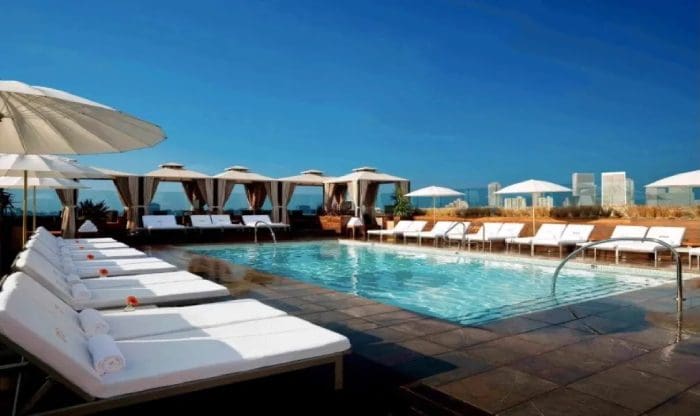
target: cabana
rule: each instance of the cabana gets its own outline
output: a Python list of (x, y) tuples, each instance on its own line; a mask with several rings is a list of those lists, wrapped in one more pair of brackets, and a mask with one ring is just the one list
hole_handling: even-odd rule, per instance
[(270, 197), (272, 208), (272, 221), (276, 222), (280, 221), (279, 213), (280, 207), (278, 193), (278, 181), (269, 177), (249, 171), (248, 167), (240, 166), (231, 166), (214, 177), (225, 181), (223, 198), (220, 204), (223, 207), (236, 184), (243, 184), (250, 209), (256, 212), (260, 210), (267, 196)]
[(362, 216), (367, 213), (373, 220), (374, 216), (374, 208), (379, 189), (379, 185), (392, 183), (405, 194), (409, 191), (410, 185), (410, 181), (406, 179), (379, 172), (374, 168), (370, 167), (361, 167), (355, 169), (350, 173), (343, 176), (327, 180), (324, 185), (325, 203), (326, 211), (330, 212), (334, 203), (340, 205), (343, 201), (343, 196), (347, 193), (349, 199), (353, 202), (353, 206), (356, 216)]
[(208, 205), (210, 209), (213, 204), (209, 205), (208, 190), (213, 182), (211, 177), (203, 173), (185, 169), (184, 165), (177, 163), (171, 162), (159, 165), (159, 169), (147, 173), (144, 177), (153, 179), (152, 183), (147, 185), (144, 181), (143, 196), (143, 202), (145, 206), (149, 205), (155, 194), (159, 182), (180, 182), (182, 185), (188, 200), (194, 210), (199, 209), (204, 205)]
[[(327, 181), (335, 178), (324, 176), (322, 171), (316, 170), (307, 170), (298, 175), (278, 179), (281, 186), (281, 204), (280, 208), (281, 212), (280, 218), (282, 222), (289, 224), (288, 205), (297, 186), (320, 186), (325, 190)], [(326, 201), (325, 194), (322, 200)]]

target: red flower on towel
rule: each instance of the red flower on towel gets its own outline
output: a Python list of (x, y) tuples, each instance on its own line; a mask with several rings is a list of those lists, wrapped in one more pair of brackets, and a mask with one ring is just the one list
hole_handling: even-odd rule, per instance
[(94, 255), (89, 253), (89, 254), (86, 255), (86, 258), (89, 260), (94, 260), (95, 256)]
[(84, 249), (84, 246), (78, 246), (79, 249), (82, 250)]
[(104, 268), (102, 268), (98, 270), (98, 272), (101, 277), (105, 277), (108, 276), (109, 272), (108, 269)]
[(136, 296), (131, 295), (126, 298), (126, 305), (134, 307), (140, 305)]

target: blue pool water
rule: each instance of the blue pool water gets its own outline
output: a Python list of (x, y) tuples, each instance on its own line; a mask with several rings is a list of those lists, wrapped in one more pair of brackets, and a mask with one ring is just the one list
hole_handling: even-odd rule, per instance
[(195, 252), (212, 256), (268, 273), (310, 283), (338, 291), (350, 293), (412, 311), (464, 324), (479, 323), (548, 308), (561, 304), (572, 303), (659, 284), (664, 282), (657, 277), (623, 275), (610, 272), (565, 268), (559, 277), (556, 298), (550, 295), (554, 267), (514, 261), (477, 259), (450, 253), (438, 254), (391, 248), (340, 244), (336, 242), (311, 242), (307, 243), (294, 243), (191, 248)]

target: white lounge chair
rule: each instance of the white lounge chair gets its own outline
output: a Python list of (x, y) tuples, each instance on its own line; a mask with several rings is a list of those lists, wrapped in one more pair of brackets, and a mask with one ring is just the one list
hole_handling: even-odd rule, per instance
[[(648, 227), (644, 226), (616, 225), (610, 237), (611, 238), (643, 238), (646, 234), (648, 230)], [(597, 251), (599, 250), (615, 252), (617, 247), (622, 241), (615, 241), (613, 242), (605, 242), (592, 247), (593, 252), (593, 256), (594, 263), (597, 259)], [(579, 246), (583, 246), (589, 244), (588, 242), (576, 244)]]
[(411, 228), (414, 221), (406, 220), (402, 220), (395, 224), (394, 229), (384, 230), (367, 230), (367, 240), (369, 240), (370, 236), (373, 235), (379, 236), (379, 240), (381, 243), (383, 236), (395, 236), (401, 235), (406, 232), (412, 231)]
[(488, 229), (486, 233), (487, 235), (483, 241), (478, 236), (475, 239), (475, 241), (480, 241), (485, 244), (487, 241), (489, 244), (489, 251), (492, 251), (492, 246), (493, 242), (504, 242), (509, 239), (516, 238), (519, 236), (525, 224), (521, 223), (503, 223), (501, 227), (498, 230), (495, 235), (489, 235)]
[[(20, 278), (33, 278), (62, 300), (76, 310), (81, 310), (87, 308), (102, 309), (123, 307), (128, 296), (136, 296), (139, 302), (144, 305), (153, 304), (161, 305), (166, 304), (191, 303), (223, 298), (231, 295), (226, 287), (204, 279), (190, 279), (177, 281), (147, 284), (141, 283), (131, 286), (110, 286), (111, 283), (103, 284), (79, 282), (85, 286), (84, 296), (79, 296), (74, 284), (65, 281), (63, 276), (57, 273), (45, 274), (26, 274), (20, 270)], [(28, 269), (18, 267), (17, 270)]]
[(211, 216), (209, 215), (198, 215), (192, 214), (194, 215), (190, 215), (190, 218), (193, 228), (204, 229), (210, 229), (214, 228), (219, 229), (222, 228), (212, 223)]
[[(118, 241), (110, 237), (92, 237), (88, 238), (77, 238), (71, 239), (62, 238), (60, 239), (67, 243), (78, 244), (105, 243), (116, 242)], [(49, 230), (42, 226), (39, 226), (35, 231), (36, 234), (43, 234), (52, 238), (57, 239)]]
[(455, 226), (456, 222), (452, 221), (437, 221), (433, 226), (431, 230), (427, 231), (408, 231), (403, 234), (404, 240), (411, 238), (416, 238), (419, 245), (422, 245), (422, 239), (433, 239), (435, 245), (437, 245), (438, 239), (444, 237), (447, 231), (448, 231)]
[(546, 240), (533, 240), (531, 244), (532, 245), (531, 254), (534, 254), (534, 249), (536, 246), (557, 247), (559, 248), (559, 256), (562, 257), (563, 253), (563, 248), (569, 246), (574, 246), (580, 243), (588, 241), (590, 235), (594, 228), (594, 225), (586, 224), (568, 224), (558, 239)]
[(154, 230), (185, 230), (188, 228), (178, 223), (177, 222), (174, 215), (143, 215), (142, 220), (143, 226), (149, 233)]
[(85, 249), (91, 249), (98, 250), (124, 248), (128, 248), (129, 246), (121, 242), (115, 240), (111, 241), (92, 241), (92, 242), (80, 240), (68, 241), (65, 240), (46, 233), (37, 232), (31, 235), (29, 240), (38, 240), (57, 251), (66, 250), (75, 251)]
[(255, 228), (257, 223), (263, 223), (273, 228), (282, 228), (284, 229), (289, 228), (289, 224), (273, 222), (268, 215), (242, 215), (242, 221), (245, 226), (249, 228)]
[[(475, 233), (471, 233), (466, 235), (464, 241), (467, 245), (467, 248), (470, 249), (471, 243), (476, 243), (488, 241), (489, 239), (498, 235), (498, 232), (503, 225), (503, 223), (499, 222), (485, 222)], [(450, 240), (456, 240), (461, 241), (462, 237), (460, 236), (453, 236), (449, 236)]]
[(55, 265), (35, 251), (25, 250), (18, 255), (13, 265), (15, 269), (42, 280), (57, 279), (70, 285), (76, 283), (83, 283), (90, 289), (104, 289), (116, 287), (137, 287), (154, 284), (191, 280), (200, 280), (201, 276), (185, 271), (176, 271), (157, 273), (127, 275), (125, 276), (110, 276), (103, 278), (87, 278), (71, 279), (68, 274), (62, 268)]
[[(648, 253), (654, 255), (654, 267), (658, 267), (658, 256), (659, 252), (668, 251), (668, 247), (652, 241), (647, 241), (643, 242), (620, 242), (616, 248), (616, 263), (619, 263), (619, 252)], [(681, 246), (685, 233), (686, 227), (650, 227), (644, 238), (651, 238), (663, 241), (675, 248)]]
[(113, 276), (135, 274), (173, 271), (177, 269), (175, 266), (156, 257), (137, 257), (117, 259), (95, 259), (73, 260), (73, 257), (56, 255), (38, 243), (27, 247), (27, 251), (31, 252), (35, 251), (39, 253), (43, 256), (55, 266), (62, 269), (67, 273), (74, 273), (83, 278), (99, 277), (105, 274), (103, 268), (107, 271), (106, 275)]
[(141, 258), (146, 257), (146, 254), (139, 250), (130, 247), (106, 249), (93, 249), (87, 248), (71, 250), (72, 249), (62, 249), (54, 246), (50, 240), (45, 240), (41, 238), (32, 238), (27, 241), (25, 248), (35, 248), (43, 252), (48, 253), (55, 257), (68, 257), (75, 261), (109, 259), (118, 259)]
[(534, 244), (558, 242), (567, 225), (565, 224), (560, 224), (546, 223), (541, 225), (534, 236), (528, 237), (521, 237), (506, 239), (506, 251), (509, 251), (509, 246), (514, 244), (518, 246), (518, 252), (520, 253), (521, 245), (529, 245), (530, 247), (531, 255), (534, 255)]
[(224, 229), (243, 229), (248, 228), (243, 224), (236, 224), (232, 223), (230, 215), (225, 214), (215, 214), (210, 216), (212, 223)]
[[(134, 339), (178, 331), (207, 328), (234, 323), (287, 315), (284, 311), (272, 307), (253, 299), (238, 299), (211, 303), (172, 307), (144, 308), (137, 308), (131, 311), (125, 311), (121, 309), (105, 310), (97, 312), (109, 327), (108, 334), (117, 340)], [(78, 312), (32, 278), (12, 283), (13, 297), (23, 296), (27, 302), (32, 302), (38, 308), (42, 308), (48, 312), (59, 313), (71, 321), (78, 321)], [(20, 275), (13, 275), (7, 279), (16, 280)]]
[[(78, 323), (58, 313), (39, 308), (22, 296), (15, 296), (15, 287), (22, 282), (23, 276), (12, 276), (6, 280), (0, 296), (0, 339), (32, 364), (47, 373), (49, 382), (40, 388), (44, 394), (56, 383), (62, 383), (78, 394), (80, 404), (52, 410), (66, 414), (76, 412), (89, 413), (230, 383), (323, 364), (335, 364), (335, 388), (342, 388), (342, 358), (351, 346), (345, 337), (295, 317), (281, 316), (218, 326), (204, 331), (200, 329), (174, 332), (132, 340), (115, 341), (113, 345), (124, 358), (124, 367), (117, 371), (101, 375), (95, 370), (86, 337)], [(33, 411), (33, 402), (27, 412)]]
[(466, 241), (466, 237), (469, 233), (469, 229), (472, 223), (468, 221), (462, 221), (460, 226), (460, 222), (455, 222), (455, 226), (450, 230), (444, 234), (443, 239), (448, 245), (450, 240), (457, 240), (461, 241), (464, 236)]

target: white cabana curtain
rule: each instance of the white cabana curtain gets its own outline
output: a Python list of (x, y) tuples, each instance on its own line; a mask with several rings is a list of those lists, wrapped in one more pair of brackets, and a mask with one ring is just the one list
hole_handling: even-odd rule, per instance
[(272, 208), (271, 218), (273, 222), (280, 222), (280, 213), (281, 207), (279, 201), (279, 194), (278, 189), (279, 181), (270, 181), (268, 182), (264, 182), (264, 186), (267, 194), (269, 196)]
[(199, 193), (202, 197), (204, 202), (207, 206), (209, 211), (212, 212), (217, 208), (216, 205), (214, 189), (214, 178), (206, 178), (204, 179), (197, 179), (195, 182)]
[(281, 209), (282, 213), (281, 217), (281, 221), (287, 224), (291, 223), (290, 222), (288, 212), (288, 205), (291, 199), (297, 184), (290, 182), (281, 182), (282, 196), (282, 200)]
[(249, 204), (249, 208), (255, 212), (259, 211), (262, 207), (264, 203), (266, 196), (266, 187), (264, 183), (258, 182), (253, 183), (244, 184), (246, 196)]
[(196, 180), (188, 180), (182, 182), (182, 185), (187, 198), (191, 205), (193, 211), (201, 209), (205, 201), (205, 199), (200, 190)]
[(143, 177), (143, 201), (144, 215), (147, 215), (149, 212), (149, 207), (152, 201), (157, 189), (160, 180), (155, 177), (150, 177), (146, 176), (148, 177)]
[(62, 236), (65, 238), (74, 238), (76, 229), (76, 202), (78, 198), (78, 189), (57, 189), (56, 192), (63, 207), (62, 212), (62, 221), (61, 226)]
[(359, 184), (355, 181), (351, 181), (353, 182), (348, 182), (347, 187), (347, 193), (349, 198), (352, 202), (355, 214), (357, 217), (359, 214), (359, 198), (358, 194)]
[(218, 191), (218, 200), (217, 205), (218, 213), (224, 213), (224, 208), (235, 186), (235, 182), (230, 181), (223, 179), (217, 179), (215, 185)]
[(139, 195), (139, 176), (118, 176), (113, 179), (114, 185), (117, 189), (117, 194), (123, 205), (126, 212), (126, 229), (130, 231), (134, 231), (139, 227), (138, 211), (138, 207), (137, 207)]

